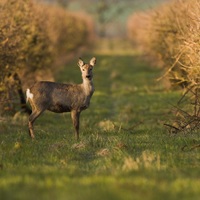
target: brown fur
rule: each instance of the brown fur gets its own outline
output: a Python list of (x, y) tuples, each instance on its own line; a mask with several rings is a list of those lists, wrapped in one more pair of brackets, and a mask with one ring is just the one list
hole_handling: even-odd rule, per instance
[[(31, 137), (34, 138), (33, 124), (36, 119), (46, 110), (48, 110), (56, 113), (71, 112), (71, 116), (73, 124), (75, 129), (75, 134), (78, 141), (79, 137), (79, 119), (81, 111), (85, 110), (89, 107), (90, 101), (94, 91), (93, 78), (92, 70), (96, 62), (96, 58), (92, 58), (90, 61), (90, 64), (85, 64), (80, 58), (78, 64), (82, 73), (83, 84), (66, 84), (51, 82), (43, 81), (35, 83), (30, 89), (27, 90), (27, 100), (30, 104), (32, 108), (32, 112), (29, 118), (29, 132)], [(28, 90), (31, 94), (32, 97), (28, 96)]]

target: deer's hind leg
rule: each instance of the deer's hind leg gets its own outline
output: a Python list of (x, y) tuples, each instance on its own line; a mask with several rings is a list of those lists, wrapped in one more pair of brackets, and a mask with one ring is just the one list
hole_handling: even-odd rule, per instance
[(31, 138), (34, 139), (35, 137), (33, 129), (33, 124), (38, 117), (45, 111), (43, 110), (33, 110), (30, 116), (29, 117), (28, 125), (29, 129), (29, 133)]

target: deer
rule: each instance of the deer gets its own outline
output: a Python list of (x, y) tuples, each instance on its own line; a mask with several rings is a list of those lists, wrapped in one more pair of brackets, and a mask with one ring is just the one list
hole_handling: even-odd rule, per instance
[(80, 84), (58, 83), (57, 82), (41, 81), (37, 82), (29, 88), (26, 91), (27, 102), (31, 105), (32, 111), (28, 119), (29, 134), (32, 139), (36, 138), (33, 129), (33, 125), (36, 119), (46, 110), (56, 113), (70, 112), (72, 121), (75, 131), (75, 136), (78, 141), (79, 139), (79, 126), (80, 116), (81, 112), (89, 107), (91, 98), (94, 92), (93, 75), (93, 68), (96, 63), (96, 59), (94, 56), (87, 65), (80, 57), (77, 63), (80, 69), (82, 76), (82, 83)]

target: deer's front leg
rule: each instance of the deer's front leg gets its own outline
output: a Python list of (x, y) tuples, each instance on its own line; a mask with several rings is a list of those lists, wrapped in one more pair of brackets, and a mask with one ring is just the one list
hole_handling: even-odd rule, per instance
[(78, 141), (79, 139), (79, 122), (80, 112), (75, 110), (72, 110), (71, 112), (71, 116), (74, 128), (75, 128), (75, 136)]

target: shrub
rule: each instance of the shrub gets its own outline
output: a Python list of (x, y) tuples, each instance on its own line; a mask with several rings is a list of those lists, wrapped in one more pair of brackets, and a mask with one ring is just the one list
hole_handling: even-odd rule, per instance
[[(199, 57), (200, 45), (200, 34), (199, 36), (200, 28), (199, 22), (200, 14), (200, 3), (195, 0), (188, 1), (186, 0), (177, 0), (164, 5), (148, 13), (137, 15), (133, 15), (130, 19), (128, 25), (129, 35), (130, 39), (152, 59), (155, 59), (165, 70), (165, 74), (159, 79), (168, 77), (172, 84), (176, 86), (181, 86), (185, 92), (182, 99), (189, 99), (189, 103), (187, 103), (187, 108), (190, 103), (190, 108), (186, 111), (182, 109), (178, 108), (177, 112), (180, 117), (178, 127), (172, 127), (176, 130), (181, 131), (186, 130), (193, 130), (199, 127), (200, 119), (200, 61)], [(143, 22), (138, 25), (139, 20)], [(143, 17), (147, 14), (147, 17)], [(189, 126), (192, 129), (188, 129)]]
[(200, 41), (199, 30), (200, 28), (199, 23), (200, 3), (195, 0), (188, 1), (184, 0), (178, 0), (173, 2), (166, 4), (152, 11), (151, 12), (133, 15), (129, 20), (128, 24), (129, 38), (149, 56), (154, 59), (162, 65), (166, 70), (164, 77), (168, 75), (168, 76), (173, 83), (180, 85), (183, 87), (193, 84), (197, 84), (199, 81), (200, 73), (199, 69), (200, 63), (198, 57), (200, 46), (199, 39)]
[(27, 68), (31, 71), (42, 67), (42, 66), (47, 64), (47, 59), (43, 59), (50, 55), (49, 49), (46, 48), (49, 42), (48, 38), (45, 37), (44, 30), (42, 27), (41, 18), (39, 22), (39, 16), (35, 14), (36, 10), (36, 6), (34, 6), (33, 2), (20, 0), (18, 1), (8, 1), (4, 0), (0, 2), (0, 18), (2, 19), (0, 25), (0, 40), (2, 41), (0, 47), (0, 61), (1, 85), (0, 89), (1, 93), (1, 110), (6, 109), (13, 109), (15, 104), (14, 100), (20, 85), (16, 84), (16, 81), (14, 77), (18, 77), (18, 73), (23, 70)]
[[(2, 0), (0, 3), (0, 16), (1, 20), (0, 25), (0, 109), (0, 114), (4, 110), (11, 110), (14, 112), (20, 108), (14, 105), (19, 105), (19, 99), (18, 94), (23, 95), (22, 89), (32, 84), (34, 81), (39, 79), (38, 74), (44, 78), (53, 80), (52, 72), (55, 72), (55, 62), (61, 64), (61, 61), (65, 61), (67, 54), (88, 43), (88, 39), (89, 31), (86, 20), (83, 18), (77, 17), (61, 8), (37, 3), (32, 0), (17, 0), (19, 1), (11, 0)], [(22, 105), (25, 103), (24, 98), (20, 96)]]

